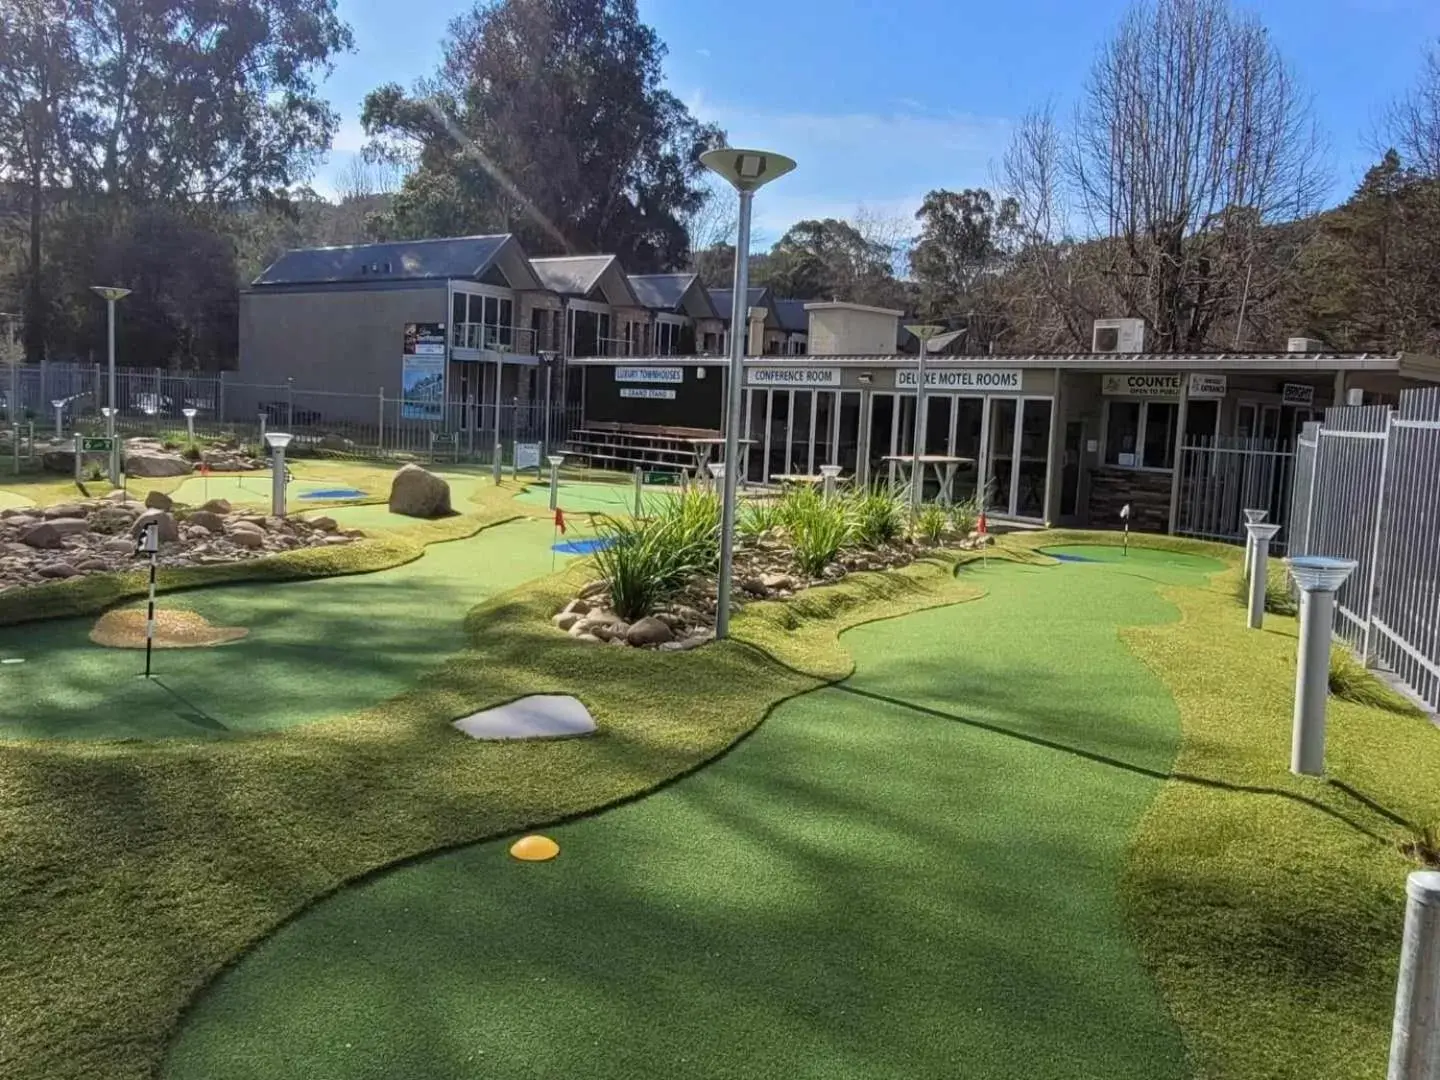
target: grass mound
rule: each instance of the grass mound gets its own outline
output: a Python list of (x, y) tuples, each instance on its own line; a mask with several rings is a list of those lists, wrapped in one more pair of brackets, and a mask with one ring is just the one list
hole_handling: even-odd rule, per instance
[[(192, 611), (156, 610), (153, 647), (159, 649), (210, 647), (237, 641), (248, 635), (248, 628), (212, 626), (202, 615)], [(105, 613), (96, 622), (89, 635), (91, 641), (105, 648), (142, 649), (146, 648), (147, 612), (138, 610), (118, 610)]]

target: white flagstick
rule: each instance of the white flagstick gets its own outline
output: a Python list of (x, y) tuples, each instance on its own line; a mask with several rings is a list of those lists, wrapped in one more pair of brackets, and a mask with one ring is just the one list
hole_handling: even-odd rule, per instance
[(137, 547), (137, 554), (144, 553), (148, 554), (150, 559), (149, 572), (148, 603), (146, 630), (146, 656), (144, 677), (148, 679), (152, 673), (152, 655), (155, 620), (156, 579), (157, 575), (159, 542), (159, 523), (153, 522), (147, 525)]
[(1128, 502), (1122, 508), (1120, 512), (1120, 516), (1123, 522), (1124, 533), (1123, 540), (1122, 557), (1128, 557), (1128, 542), (1131, 513), (1131, 506)]

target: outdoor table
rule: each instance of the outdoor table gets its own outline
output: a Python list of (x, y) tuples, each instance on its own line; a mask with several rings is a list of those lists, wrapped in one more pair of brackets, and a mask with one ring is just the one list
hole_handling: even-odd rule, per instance
[[(725, 447), (727, 440), (723, 437), (697, 437), (684, 440), (691, 445), (696, 461), (696, 474), (702, 483), (708, 483), (710, 476), (708, 468), (712, 452), (716, 447)], [(738, 440), (738, 446), (742, 449), (752, 444), (753, 440), (743, 438)]]
[[(918, 459), (919, 473), (918, 482), (923, 485), (925, 471), (930, 468), (940, 485), (939, 501), (943, 506), (952, 504), (955, 475), (961, 465), (974, 465), (976, 460), (972, 458), (943, 455), (921, 455)], [(904, 473), (906, 485), (916, 482), (917, 478), (910, 475), (917, 459), (912, 455), (886, 455), (881, 461), (900, 464)]]

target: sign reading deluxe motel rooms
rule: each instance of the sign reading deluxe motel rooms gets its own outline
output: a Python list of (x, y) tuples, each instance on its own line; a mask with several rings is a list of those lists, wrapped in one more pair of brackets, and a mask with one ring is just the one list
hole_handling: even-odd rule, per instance
[[(1107, 374), (1103, 376), (1103, 395), (1110, 396), (1176, 398), (1180, 397), (1185, 375), (1177, 374)], [(1189, 375), (1189, 397), (1194, 398), (1224, 398), (1227, 390), (1226, 375), (1198, 374)]]
[[(1022, 384), (1022, 371), (1015, 369), (926, 369), (926, 389), (1020, 391)], [(915, 370), (901, 369), (895, 372), (895, 387), (900, 388), (913, 388), (917, 382)]]

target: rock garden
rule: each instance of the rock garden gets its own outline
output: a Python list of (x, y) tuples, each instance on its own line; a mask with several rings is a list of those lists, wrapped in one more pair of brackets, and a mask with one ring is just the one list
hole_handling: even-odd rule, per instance
[[(697, 490), (666, 500), (651, 518), (634, 521), (608, 517), (597, 518), (599, 545), (593, 557), (599, 576), (552, 617), (554, 626), (581, 641), (673, 651), (693, 649), (713, 639), (721, 511), (719, 498), (711, 492)], [(912, 521), (907, 507), (883, 492), (854, 493), (827, 499), (812, 488), (794, 488), (782, 497), (747, 501), (740, 506), (732, 583), (733, 601), (786, 599), (812, 586), (837, 582), (851, 572), (891, 570), (941, 548), (973, 549), (991, 541), (975, 531), (979, 508), (972, 502), (950, 508), (928, 505)]]

